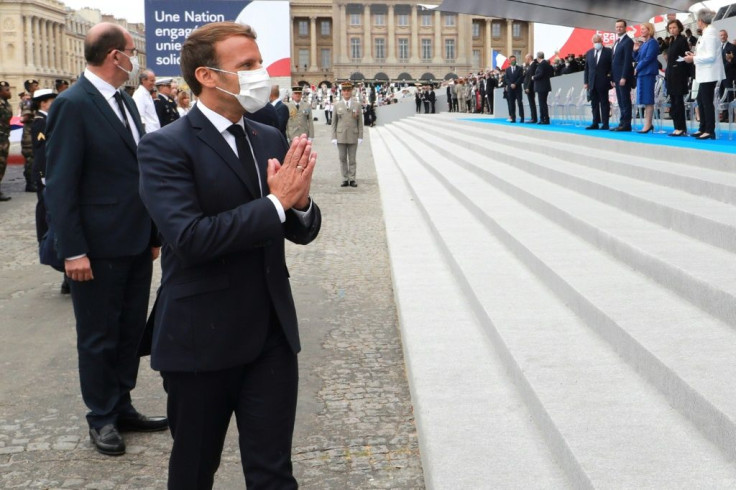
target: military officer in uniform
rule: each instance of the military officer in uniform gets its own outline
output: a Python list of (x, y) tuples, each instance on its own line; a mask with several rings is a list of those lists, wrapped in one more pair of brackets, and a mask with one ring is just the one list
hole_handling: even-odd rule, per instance
[(292, 99), (287, 105), (289, 112), (289, 117), (286, 131), (287, 139), (290, 141), (295, 137), (305, 133), (311, 142), (314, 135), (313, 119), (311, 105), (307, 102), (302, 102), (302, 86), (294, 86), (292, 89)]
[(357, 146), (362, 143), (363, 135), (363, 126), (362, 107), (357, 100), (352, 99), (352, 91), (353, 87), (350, 82), (342, 83), (341, 92), (342, 98), (335, 104), (332, 123), (332, 143), (338, 147), (343, 182), (340, 187), (357, 187), (356, 176), (356, 160)]
[[(10, 121), (13, 115), (12, 107), (9, 102), (11, 96), (9, 84), (3, 80), (0, 84), (0, 183), (2, 180), (6, 171), (10, 142), (9, 144), (10, 130)], [(0, 192), (0, 201), (9, 201), (11, 197)]]
[(32, 172), (34, 155), (33, 150), (33, 144), (31, 134), (31, 126), (35, 115), (32, 106), (32, 99), (35, 92), (38, 88), (39, 82), (33, 78), (24, 82), (25, 89), (29, 97), (21, 102), (20, 107), (21, 121), (23, 124), (23, 128), (21, 140), (21, 153), (25, 159), (24, 174), (26, 185), (25, 192), (36, 192), (36, 187), (33, 180), (33, 176)]
[(154, 102), (154, 103), (161, 127), (163, 127), (180, 118), (180, 116), (178, 112), (176, 102), (171, 96), (172, 84), (173, 78), (161, 78), (156, 81), (156, 87), (158, 91), (158, 95)]

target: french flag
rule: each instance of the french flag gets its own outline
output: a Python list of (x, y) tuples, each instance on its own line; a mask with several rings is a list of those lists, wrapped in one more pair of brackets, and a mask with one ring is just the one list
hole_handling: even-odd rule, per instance
[(510, 66), (508, 59), (504, 55), (497, 51), (493, 50), (492, 55), (492, 68), (496, 69), (504, 70)]
[(235, 22), (252, 25), (258, 34), (258, 45), (263, 59), (263, 63), (271, 77), (291, 77), (290, 43), (291, 27), (289, 1), (281, 0), (254, 0), (242, 2), (244, 5)]

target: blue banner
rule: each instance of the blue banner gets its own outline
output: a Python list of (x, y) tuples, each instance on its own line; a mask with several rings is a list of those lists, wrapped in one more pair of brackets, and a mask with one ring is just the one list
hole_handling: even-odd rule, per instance
[(214, 22), (229, 21), (235, 21), (247, 5), (252, 2), (245, 0), (145, 0), (146, 53), (147, 67), (153, 70), (157, 76), (180, 76), (179, 62), (181, 46), (191, 32), (202, 25)]

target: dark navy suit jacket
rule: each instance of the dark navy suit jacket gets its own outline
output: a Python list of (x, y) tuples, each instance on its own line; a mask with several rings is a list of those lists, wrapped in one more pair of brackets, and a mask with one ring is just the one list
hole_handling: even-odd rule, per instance
[(590, 90), (595, 90), (599, 92), (607, 91), (611, 89), (612, 73), (611, 74), (612, 60), (612, 50), (604, 46), (601, 50), (598, 61), (595, 60), (596, 53), (595, 49), (589, 50), (586, 55), (586, 60), (584, 72), (584, 80)]
[(621, 39), (613, 52), (612, 69), (613, 78), (616, 85), (618, 85), (621, 78), (626, 79), (628, 85), (632, 86), (634, 78), (633, 57), (633, 41), (628, 35), (624, 35)]
[[(225, 369), (250, 362), (260, 353), (274, 313), (294, 353), (300, 349), (296, 315), (284, 253), (285, 239), (300, 244), (310, 243), (317, 235), (321, 224), (320, 211), (314, 202), (310, 221), (305, 225), (293, 210), (286, 211), (286, 222), (282, 224), (273, 203), (266, 197), (261, 197), (256, 182), (250, 182), (241, 163), (223, 137), (196, 106), (185, 117), (143, 138), (138, 149), (141, 173), (140, 193), (162, 236), (162, 282), (155, 309), (152, 349), (152, 367), (157, 370), (193, 372)], [(245, 131), (251, 142), (260, 173), (264, 195), (268, 194), (267, 159), (275, 158), (282, 162), (288, 148), (285, 138), (276, 128), (245, 119)]]
[[(85, 254), (91, 258), (110, 258), (138, 255), (157, 242), (151, 220), (137, 192), (139, 175), (135, 141), (130, 133), (102, 95), (83, 75), (74, 85), (59, 95), (51, 106), (47, 122), (46, 165), (47, 180), (46, 205), (57, 236), (57, 249), (62, 259)], [(140, 134), (144, 133), (136, 103), (124, 92), (123, 98)]]

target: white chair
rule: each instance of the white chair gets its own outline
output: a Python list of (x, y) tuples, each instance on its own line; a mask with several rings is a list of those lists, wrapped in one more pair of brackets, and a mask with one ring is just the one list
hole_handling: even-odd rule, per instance
[(714, 93), (714, 100), (716, 123), (716, 135), (720, 140), (722, 131), (721, 126), (722, 123), (720, 117), (721, 112), (727, 112), (728, 122), (729, 140), (734, 139), (731, 131), (734, 117), (733, 112), (733, 100), (732, 100), (735, 89), (732, 87), (728, 87), (724, 89), (723, 96), (719, 95), (720, 89), (720, 82), (718, 82)]
[(663, 128), (664, 110), (670, 108), (670, 100), (666, 90), (666, 86), (664, 77), (658, 76), (655, 83), (655, 109), (657, 121), (657, 133), (663, 134), (667, 132)]
[(550, 110), (553, 119), (558, 119), (558, 115), (557, 111), (560, 106), (560, 100), (561, 88), (558, 88), (551, 100), (548, 100), (548, 105), (551, 110)]
[(588, 100), (588, 92), (585, 87), (583, 87), (578, 98), (575, 104), (576, 116), (575, 126), (584, 126), (589, 112), (585, 110), (591, 108), (591, 104)]

